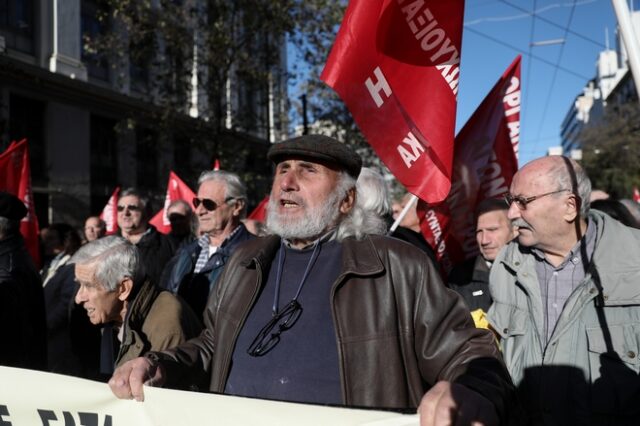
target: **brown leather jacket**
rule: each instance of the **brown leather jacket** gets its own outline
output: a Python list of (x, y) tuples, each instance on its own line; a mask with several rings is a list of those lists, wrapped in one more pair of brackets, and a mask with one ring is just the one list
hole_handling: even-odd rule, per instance
[[(360, 241), (350, 238), (343, 241), (342, 270), (332, 288), (331, 298), (340, 365), (342, 396), (345, 405), (385, 408), (416, 408), (425, 392), (439, 380), (454, 381), (470, 387), (493, 401), (499, 414), (503, 416), (513, 393), (513, 387), (491, 334), (485, 330), (476, 329), (462, 299), (444, 286), (432, 263), (425, 254), (410, 245), (395, 239), (381, 236), (369, 236)], [(210, 374), (210, 391), (224, 392), (236, 338), (267, 276), (280, 242), (279, 237), (271, 236), (250, 241), (236, 250), (219, 279), (206, 311), (206, 328), (200, 336), (172, 350), (152, 354), (149, 358), (164, 365), (169, 382), (191, 375), (194, 380), (204, 374)]]

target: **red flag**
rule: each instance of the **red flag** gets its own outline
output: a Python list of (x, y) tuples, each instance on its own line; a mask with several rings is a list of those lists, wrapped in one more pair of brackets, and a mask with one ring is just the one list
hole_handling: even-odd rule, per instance
[(193, 191), (171, 170), (169, 178), (164, 206), (150, 221), (149, 223), (156, 227), (158, 231), (167, 234), (171, 231), (171, 225), (168, 217), (167, 210), (170, 204), (175, 201), (181, 199), (185, 201), (190, 205), (195, 195)]
[(40, 266), (39, 238), (38, 240), (39, 228), (34, 205), (30, 169), (29, 152), (26, 138), (18, 142), (12, 142), (9, 147), (4, 153), (0, 154), (0, 190), (8, 192), (16, 196), (24, 203), (28, 210), (27, 214), (21, 221), (20, 226), (20, 230), (25, 242), (26, 247), (33, 259), (36, 265)]
[(633, 192), (633, 200), (636, 202), (640, 203), (640, 192), (638, 188), (636, 187), (634, 187)]
[(220, 162), (218, 158), (217, 157), (214, 161), (213, 168), (214, 171), (216, 171), (220, 170)]
[(265, 223), (267, 214), (267, 207), (269, 200), (269, 196), (267, 195), (246, 218), (256, 220), (260, 222)]
[(114, 234), (118, 231), (117, 218), (117, 206), (120, 188), (121, 187), (116, 187), (100, 215), (100, 218), (105, 221), (106, 225), (106, 235), (110, 235)]
[(400, 182), (412, 193), (429, 202), (439, 202), (446, 198), (449, 191), (452, 162), (464, 5), (464, 0), (418, 0), (409, 2), (396, 0), (351, 0), (321, 78), (340, 95), (372, 147)]
[(421, 201), (418, 206), (418, 213), (421, 218), (422, 233), (435, 250), (444, 270), (449, 271), (453, 265), (477, 254), (477, 245), (475, 237), (475, 219), (474, 212), (478, 204), (486, 198), (500, 198), (507, 193), (513, 176), (518, 168), (516, 155), (519, 138), (521, 89), (520, 80), (521, 57), (519, 55), (508, 68), (465, 125), (456, 138), (453, 175), (451, 191), (445, 202), (438, 205), (429, 205)]

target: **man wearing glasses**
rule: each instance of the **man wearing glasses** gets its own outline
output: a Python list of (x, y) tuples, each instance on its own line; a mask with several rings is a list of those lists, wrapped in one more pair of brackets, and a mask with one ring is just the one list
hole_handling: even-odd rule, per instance
[(583, 169), (573, 161), (558, 155), (535, 160), (524, 166), (514, 177), (506, 200), (509, 206), (508, 216), (519, 231), (518, 238), (508, 245), (495, 260), (490, 276), (490, 287), (494, 302), (488, 314), (490, 324), (499, 335), (505, 360), (533, 424), (637, 424), (640, 413), (640, 266), (640, 231), (627, 227), (597, 211), (589, 211), (591, 184)]
[(152, 213), (148, 198), (135, 188), (128, 188), (120, 193), (117, 205), (117, 222), (120, 234), (139, 249), (140, 256), (149, 277), (154, 284), (158, 285), (164, 267), (174, 255), (175, 249), (172, 242), (163, 234), (156, 230), (154, 226), (148, 223)]
[(195, 214), (198, 220), (200, 238), (181, 249), (168, 266), (164, 274), (162, 286), (183, 297), (197, 314), (202, 317), (205, 309), (208, 297), (216, 279), (236, 247), (241, 243), (253, 238), (241, 222), (246, 210), (246, 188), (238, 176), (227, 171), (204, 171), (199, 178), (197, 195), (192, 201)]
[(266, 221), (272, 235), (251, 241), (238, 248), (220, 276), (205, 313), (207, 328), (200, 336), (170, 351), (151, 354), (120, 367), (109, 382), (117, 397), (143, 399), (142, 384), (169, 385), (179, 378), (209, 376), (210, 391), (272, 399), (365, 407), (411, 409), (419, 408), (425, 425), (480, 422), (491, 426), (504, 419), (511, 403), (512, 385), (490, 332), (475, 328), (463, 300), (443, 286), (435, 267), (426, 254), (411, 245), (389, 237), (363, 234), (362, 229), (372, 213), (356, 204), (356, 181), (361, 169), (361, 158), (345, 145), (326, 136), (302, 136), (273, 146), (267, 156), (276, 166)]

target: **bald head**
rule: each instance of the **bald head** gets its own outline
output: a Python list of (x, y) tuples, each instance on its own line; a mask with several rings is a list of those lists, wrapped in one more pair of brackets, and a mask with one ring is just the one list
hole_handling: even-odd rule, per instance
[(579, 198), (580, 206), (580, 217), (585, 218), (589, 210), (591, 194), (591, 183), (584, 170), (576, 161), (563, 156), (548, 156), (533, 160), (525, 165), (516, 175), (526, 175), (528, 179), (533, 179), (546, 187), (549, 191), (556, 190), (566, 189)]
[(564, 157), (550, 156), (531, 161), (514, 175), (510, 189), (511, 202), (508, 212), (508, 217), (518, 229), (518, 241), (522, 246), (536, 247), (546, 253), (548, 259), (553, 259), (552, 264), (563, 258), (586, 230), (586, 217), (589, 207), (590, 182), (584, 171), (577, 163)]

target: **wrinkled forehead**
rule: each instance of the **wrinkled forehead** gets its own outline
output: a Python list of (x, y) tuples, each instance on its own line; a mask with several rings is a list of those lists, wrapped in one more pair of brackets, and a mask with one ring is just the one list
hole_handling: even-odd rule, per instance
[(511, 194), (517, 195), (522, 194), (531, 195), (540, 191), (545, 192), (555, 189), (555, 185), (551, 176), (549, 167), (546, 167), (542, 164), (531, 164), (525, 166), (514, 175), (510, 189)]
[(276, 164), (276, 169), (280, 169), (290, 167), (295, 164), (306, 164), (311, 165), (332, 171), (336, 173), (340, 173), (344, 169), (336, 163), (331, 161), (327, 161), (316, 158), (298, 155), (292, 155), (281, 158)]
[(134, 195), (126, 195), (128, 196), (121, 197), (119, 200), (118, 204), (124, 206), (129, 205), (133, 205), (140, 206), (141, 203), (139, 197), (138, 197)]
[(97, 267), (97, 263), (93, 262), (89, 263), (76, 263), (74, 268), (76, 281), (83, 283), (95, 283), (96, 281), (95, 275)]

